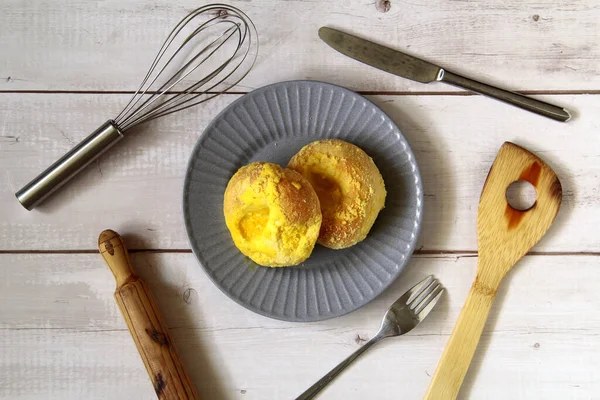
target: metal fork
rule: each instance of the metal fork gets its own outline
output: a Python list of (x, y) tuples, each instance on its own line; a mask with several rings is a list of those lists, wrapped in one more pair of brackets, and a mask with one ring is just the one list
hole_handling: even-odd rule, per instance
[(376, 335), (303, 393), (295, 400), (306, 400), (311, 399), (315, 396), (328, 384), (357, 358), (368, 349), (376, 343), (385, 338), (402, 335), (410, 331), (418, 325), (431, 311), (442, 295), (444, 289), (437, 279), (430, 275), (410, 289), (391, 305), (384, 316), (379, 330)]

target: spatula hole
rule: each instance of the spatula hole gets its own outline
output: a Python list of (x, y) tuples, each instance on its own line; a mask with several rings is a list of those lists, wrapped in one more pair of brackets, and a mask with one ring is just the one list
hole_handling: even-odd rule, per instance
[(509, 185), (506, 191), (506, 197), (507, 201), (512, 208), (521, 211), (525, 211), (531, 209), (534, 205), (536, 201), (536, 189), (532, 184), (524, 180), (518, 180)]

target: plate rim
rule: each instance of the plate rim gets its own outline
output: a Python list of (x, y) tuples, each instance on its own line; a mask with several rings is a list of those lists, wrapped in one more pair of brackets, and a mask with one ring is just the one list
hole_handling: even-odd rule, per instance
[[(377, 298), (399, 279), (413, 255), (422, 230), (424, 207), (424, 195), (422, 178), (417, 160), (408, 141), (396, 123), (383, 109), (363, 95), (355, 91), (340, 85), (322, 81), (309, 79), (292, 79), (268, 84), (245, 93), (225, 107), (216, 115), (212, 119), (201, 133), (189, 154), (184, 177), (181, 208), (188, 243), (196, 261), (212, 283), (228, 298), (240, 306), (248, 310), (267, 318), (288, 322), (305, 323), (318, 322), (338, 318), (358, 310), (365, 306)], [(198, 151), (209, 131), (225, 113), (232, 109), (247, 96), (252, 93), (263, 92), (273, 87), (307, 83), (332, 87), (359, 97), (380, 111), (400, 134), (400, 139), (404, 141), (406, 145), (405, 151), (414, 159), (416, 183), (419, 190), (415, 232), (415, 239), (410, 243), (406, 253), (406, 257), (400, 262), (398, 272), (369, 299), (363, 303), (351, 308), (346, 309), (329, 316), (324, 316), (320, 314), (315, 317), (302, 319), (270, 314), (236, 298), (224, 289), (213, 277), (203, 261), (201, 256), (192, 239), (190, 220), (186, 212), (189, 208), (189, 201), (186, 195), (189, 191), (191, 166), (194, 161), (193, 155)]]

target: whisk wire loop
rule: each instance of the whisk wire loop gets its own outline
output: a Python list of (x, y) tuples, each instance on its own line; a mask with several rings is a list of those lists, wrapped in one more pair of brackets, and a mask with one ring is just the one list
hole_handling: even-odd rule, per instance
[(124, 137), (123, 133), (142, 123), (201, 104), (229, 90), (246, 77), (255, 63), (258, 51), (258, 40), (255, 26), (245, 13), (232, 6), (220, 4), (202, 6), (191, 12), (178, 22), (164, 41), (139, 87), (117, 117), (106, 122), (26, 185), (14, 194), (20, 202), (28, 211), (38, 205), (116, 143)]
[[(255, 27), (249, 18), (237, 8), (221, 4), (215, 4), (198, 8), (180, 21), (169, 34), (157, 54), (140, 86), (124, 109), (115, 119), (116, 125), (124, 132), (136, 125), (200, 104), (228, 90), (236, 85), (247, 75), (255, 61), (258, 45)], [(153, 91), (152, 88), (175, 63), (180, 56), (186, 54), (185, 49), (193, 46), (196, 38), (201, 34), (218, 25), (224, 27), (199, 50), (195, 50), (187, 61)], [(207, 19), (202, 22), (181, 40), (176, 40), (193, 20), (209, 15)], [(204, 75), (188, 86), (177, 90), (194, 72), (204, 70)], [(202, 67), (218, 54), (223, 60), (208, 72)], [(226, 44), (232, 47), (225, 49)], [(179, 46), (169, 51), (175, 45)]]

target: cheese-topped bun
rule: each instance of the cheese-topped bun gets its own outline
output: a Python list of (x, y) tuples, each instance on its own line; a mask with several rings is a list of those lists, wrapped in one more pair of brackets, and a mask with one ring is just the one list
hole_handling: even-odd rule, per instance
[(243, 253), (259, 265), (276, 267), (296, 265), (308, 258), (312, 252), (319, 234), (322, 219), (318, 197), (309, 182), (299, 173), (272, 163), (262, 162), (255, 162), (239, 169), (229, 181), (224, 196), (224, 214), (226, 223), (236, 247)]
[(373, 160), (360, 148), (353, 144), (337, 139), (328, 139), (310, 143), (301, 149), (290, 161), (287, 167), (300, 173), (310, 182), (319, 197), (323, 221), (321, 227), (318, 243), (328, 248), (337, 249), (347, 248), (365, 239), (385, 203), (386, 193), (383, 179)]

